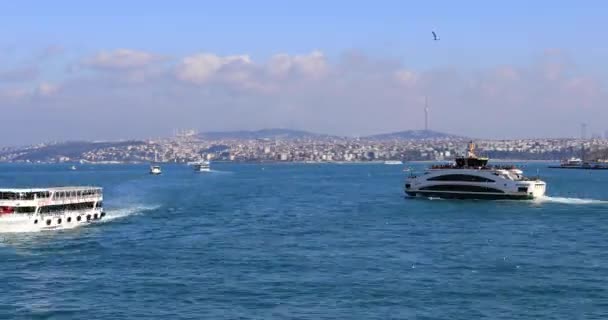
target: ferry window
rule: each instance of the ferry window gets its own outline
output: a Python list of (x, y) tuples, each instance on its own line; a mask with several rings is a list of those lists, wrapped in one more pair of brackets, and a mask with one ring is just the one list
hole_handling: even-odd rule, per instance
[(33, 200), (34, 198), (34, 194), (36, 193), (30, 192), (26, 193), (19, 193), (18, 199), (21, 200)]
[(495, 182), (495, 181), (487, 178), (473, 175), (455, 174), (451, 174), (447, 175), (442, 175), (433, 177), (426, 179), (429, 181), (455, 181), (476, 182)]
[(103, 203), (104, 202), (100, 201), (98, 202), (97, 203), (97, 208), (102, 208), (103, 207)]
[(37, 207), (15, 207), (15, 212), (18, 213), (34, 213), (36, 208)]
[(505, 193), (501, 190), (482, 186), (466, 185), (435, 185), (421, 188), (421, 190), (438, 191), (449, 191), (468, 192), (491, 193)]
[(5, 200), (14, 200), (15, 198), (15, 194), (11, 192), (4, 192), (0, 193), (0, 199)]

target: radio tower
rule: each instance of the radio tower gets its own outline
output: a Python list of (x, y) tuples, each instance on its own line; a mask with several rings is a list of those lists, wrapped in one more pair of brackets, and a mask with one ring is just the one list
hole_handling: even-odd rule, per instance
[(428, 98), (429, 97), (425, 96), (425, 106), (424, 110), (425, 114), (425, 131), (428, 132), (429, 128), (429, 113), (428, 102)]
[(587, 133), (587, 125), (586, 123), (582, 123), (581, 126), (581, 139), (586, 139)]

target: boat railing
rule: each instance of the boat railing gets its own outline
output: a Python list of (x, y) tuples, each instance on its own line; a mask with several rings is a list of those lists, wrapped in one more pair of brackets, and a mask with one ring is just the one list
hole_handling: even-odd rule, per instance
[(517, 167), (513, 165), (489, 165), (477, 167), (469, 166), (460, 166), (452, 164), (446, 164), (442, 165), (433, 165), (429, 168), (434, 170), (449, 169), (467, 169), (488, 170), (512, 170), (517, 169)]

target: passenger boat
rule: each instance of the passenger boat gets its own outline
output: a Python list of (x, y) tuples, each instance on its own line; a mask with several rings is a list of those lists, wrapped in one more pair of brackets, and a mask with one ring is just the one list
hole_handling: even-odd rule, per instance
[(403, 163), (402, 161), (398, 160), (388, 160), (383, 162), (385, 163), (383, 164), (388, 165), (402, 165)]
[[(161, 167), (157, 164), (152, 164), (150, 167), (149, 173), (152, 175), (160, 175), (162, 172)], [(154, 163), (157, 163), (157, 154), (155, 151), (155, 156)]]
[(103, 209), (103, 197), (102, 188), (96, 187), (57, 187), (55, 188), (18, 189), (0, 189), (0, 232), (27, 232), (60, 228), (70, 228), (100, 220), (106, 215)]
[(549, 166), (549, 168), (562, 169), (576, 169), (597, 170), (608, 170), (608, 163), (599, 161), (594, 161), (588, 162), (578, 158), (569, 158), (571, 159), (564, 160), (557, 166)]
[(521, 200), (538, 198), (544, 196), (546, 189), (546, 183), (537, 178), (529, 178), (524, 176), (522, 171), (514, 166), (488, 166), (488, 158), (477, 157), (474, 153), (475, 145), (471, 142), (468, 147), (468, 153), (466, 157), (457, 157), (454, 164), (432, 166), (420, 176), (411, 175), (407, 178), (405, 185), (405, 193), (410, 196), (415, 196), (462, 199), (508, 199)]
[(200, 162), (193, 163), (195, 173), (196, 172), (210, 172), (210, 162), (208, 161), (198, 161)]
[(158, 165), (151, 165), (150, 168), (149, 173), (152, 175), (160, 175), (162, 172), (161, 167)]

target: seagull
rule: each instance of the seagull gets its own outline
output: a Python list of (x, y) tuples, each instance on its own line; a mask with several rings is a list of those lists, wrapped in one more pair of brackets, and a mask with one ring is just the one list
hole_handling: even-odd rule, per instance
[(436, 41), (440, 40), (436, 33), (433, 31), (432, 30), (433, 40)]

